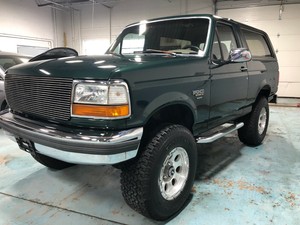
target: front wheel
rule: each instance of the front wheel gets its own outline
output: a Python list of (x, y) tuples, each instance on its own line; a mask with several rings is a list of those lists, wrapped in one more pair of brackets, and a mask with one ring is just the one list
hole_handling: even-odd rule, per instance
[(245, 144), (251, 146), (257, 146), (261, 144), (265, 137), (267, 131), (269, 120), (269, 108), (267, 99), (265, 97), (261, 97), (255, 104), (251, 113), (244, 120), (245, 126), (238, 130), (238, 134), (240, 141), (241, 141)]
[(124, 169), (121, 174), (121, 186), (123, 197), (129, 206), (143, 215), (156, 220), (165, 220), (180, 211), (185, 204), (189, 196), (194, 180), (197, 163), (197, 151), (195, 139), (188, 129), (179, 125), (169, 125), (157, 133), (148, 144), (135, 163)]

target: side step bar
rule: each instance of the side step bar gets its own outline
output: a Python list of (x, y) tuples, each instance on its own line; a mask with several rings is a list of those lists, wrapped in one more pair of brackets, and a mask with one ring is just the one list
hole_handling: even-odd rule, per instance
[(219, 131), (210, 136), (206, 137), (198, 137), (196, 140), (196, 142), (200, 144), (205, 143), (211, 143), (221, 138), (230, 133), (239, 129), (244, 126), (244, 123), (241, 122), (241, 123), (236, 124), (225, 128), (225, 129)]

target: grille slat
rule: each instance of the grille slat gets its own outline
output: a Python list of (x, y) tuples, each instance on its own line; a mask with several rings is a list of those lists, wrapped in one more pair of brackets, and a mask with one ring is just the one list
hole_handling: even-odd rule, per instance
[(5, 76), (5, 87), (6, 97), (9, 104), (12, 110), (30, 115), (33, 115), (49, 119), (69, 120), (70, 116), (71, 95), (72, 89), (72, 79), (68, 78), (42, 77), (29, 76), (9, 75), (11, 74)]

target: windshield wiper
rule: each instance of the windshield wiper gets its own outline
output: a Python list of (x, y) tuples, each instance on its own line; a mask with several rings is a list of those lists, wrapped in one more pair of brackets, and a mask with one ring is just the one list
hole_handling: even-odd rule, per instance
[(145, 49), (147, 50), (143, 51), (143, 53), (155, 53), (166, 54), (174, 56), (178, 55), (177, 54), (173, 52), (161, 50), (153, 49)]

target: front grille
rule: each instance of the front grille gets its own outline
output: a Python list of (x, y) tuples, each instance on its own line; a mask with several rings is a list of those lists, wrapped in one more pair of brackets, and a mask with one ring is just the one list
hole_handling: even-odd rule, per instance
[(71, 93), (72, 91), (72, 79), (68, 78), (44, 77), (27, 76), (13, 75), (6, 75), (5, 80), (5, 87), (6, 97), (9, 105), (12, 110), (22, 114), (33, 115), (48, 119), (68, 120), (70, 117)]

